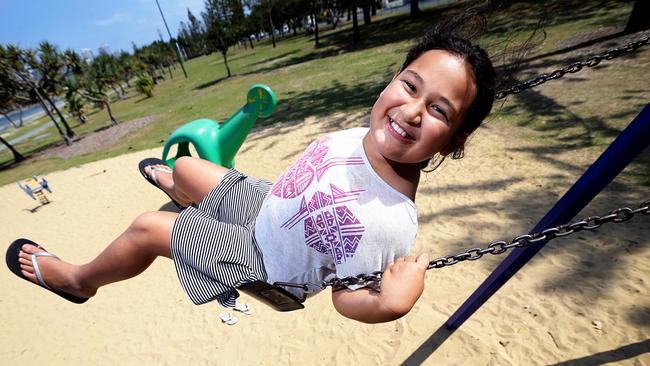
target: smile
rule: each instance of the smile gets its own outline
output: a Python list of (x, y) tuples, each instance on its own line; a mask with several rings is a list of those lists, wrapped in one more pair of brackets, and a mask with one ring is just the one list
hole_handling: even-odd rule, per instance
[(387, 116), (387, 124), (389, 127), (389, 131), (396, 137), (400, 140), (406, 142), (413, 142), (415, 139), (409, 135), (406, 131), (397, 124), (395, 120), (394, 120), (389, 116)]

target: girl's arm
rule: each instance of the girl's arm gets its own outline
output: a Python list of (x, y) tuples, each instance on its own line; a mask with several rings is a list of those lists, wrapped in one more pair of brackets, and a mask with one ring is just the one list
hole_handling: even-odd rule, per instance
[(399, 258), (396, 262), (387, 267), (382, 277), (380, 292), (367, 288), (355, 290), (346, 289), (332, 292), (332, 299), (334, 306), (339, 313), (349, 318), (367, 323), (376, 323), (396, 320), (409, 312), (422, 293), (424, 286), (424, 276), (430, 260), (425, 253), (416, 258), (412, 257)]

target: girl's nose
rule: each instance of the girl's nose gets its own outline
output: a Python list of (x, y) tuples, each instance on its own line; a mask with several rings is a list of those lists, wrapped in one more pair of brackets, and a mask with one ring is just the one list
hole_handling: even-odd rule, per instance
[(408, 103), (403, 106), (402, 111), (404, 115), (404, 118), (406, 122), (411, 124), (418, 125), (421, 123), (422, 117), (422, 103), (419, 101), (413, 101)]

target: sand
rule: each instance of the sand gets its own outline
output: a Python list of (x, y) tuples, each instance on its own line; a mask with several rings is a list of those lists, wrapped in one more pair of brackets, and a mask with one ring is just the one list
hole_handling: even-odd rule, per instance
[[(171, 260), (160, 259), (138, 278), (101, 288), (97, 296), (83, 305), (75, 305), (17, 278), (7, 270), (0, 271), (0, 364), (23, 365), (305, 365), (390, 365), (423, 363), (427, 365), (502, 365), (595, 364), (650, 365), (650, 261), (649, 216), (638, 217), (627, 223), (606, 225), (593, 233), (580, 233), (566, 239), (553, 241), (458, 330), (451, 334), (444, 330), (444, 322), (505, 256), (493, 257), (428, 272), (424, 294), (409, 315), (388, 324), (367, 325), (345, 319), (334, 311), (328, 290), (307, 301), (305, 310), (279, 314), (243, 294), (240, 300), (252, 306), (254, 315), (235, 314), (240, 320), (234, 327), (222, 324), (217, 315), (225, 310), (215, 303), (195, 307), (180, 288)], [(417, 199), (421, 227), (412, 253), (428, 252), (432, 258), (455, 253), (499, 239), (507, 239), (528, 231), (600, 153), (589, 149), (558, 155), (540, 153), (542, 146), (530, 139), (511, 140), (515, 131), (496, 122), (482, 128), (468, 145), (465, 160), (446, 162), (440, 170), (423, 178)], [(7, 244), (19, 236), (33, 239), (69, 262), (82, 263), (94, 257), (142, 211), (175, 209), (166, 196), (146, 183), (137, 171), (137, 163), (145, 157), (160, 156), (162, 148), (117, 157), (46, 175), (54, 191), (51, 204), (29, 212), (37, 204), (12, 184), (0, 187), (0, 242)], [(253, 176), (275, 178), (315, 137), (337, 128), (364, 125), (363, 117), (353, 115), (283, 124), (253, 131), (242, 148), (235, 163), (239, 169)], [(599, 215), (619, 206), (636, 206), (649, 197), (648, 189), (634, 184), (626, 171), (578, 216)]]

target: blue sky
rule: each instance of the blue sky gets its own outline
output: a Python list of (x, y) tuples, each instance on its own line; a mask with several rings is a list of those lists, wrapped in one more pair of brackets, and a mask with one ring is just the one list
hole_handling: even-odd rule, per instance
[[(89, 48), (96, 54), (98, 46), (107, 43), (111, 52), (122, 50), (132, 51), (131, 41), (140, 46), (159, 39), (158, 30), (162, 32), (164, 39), (168, 41), (168, 35), (156, 4), (155, 0), (33, 0), (0, 0), (0, 44), (18, 44), (24, 48), (36, 48), (41, 41), (47, 40), (58, 46), (60, 50), (71, 48), (79, 52), (85, 48)], [(204, 0), (158, 0), (164, 13), (172, 35), (176, 37), (180, 21), (187, 21), (187, 8), (191, 10), (194, 15), (200, 18), (200, 13), (204, 8)]]

